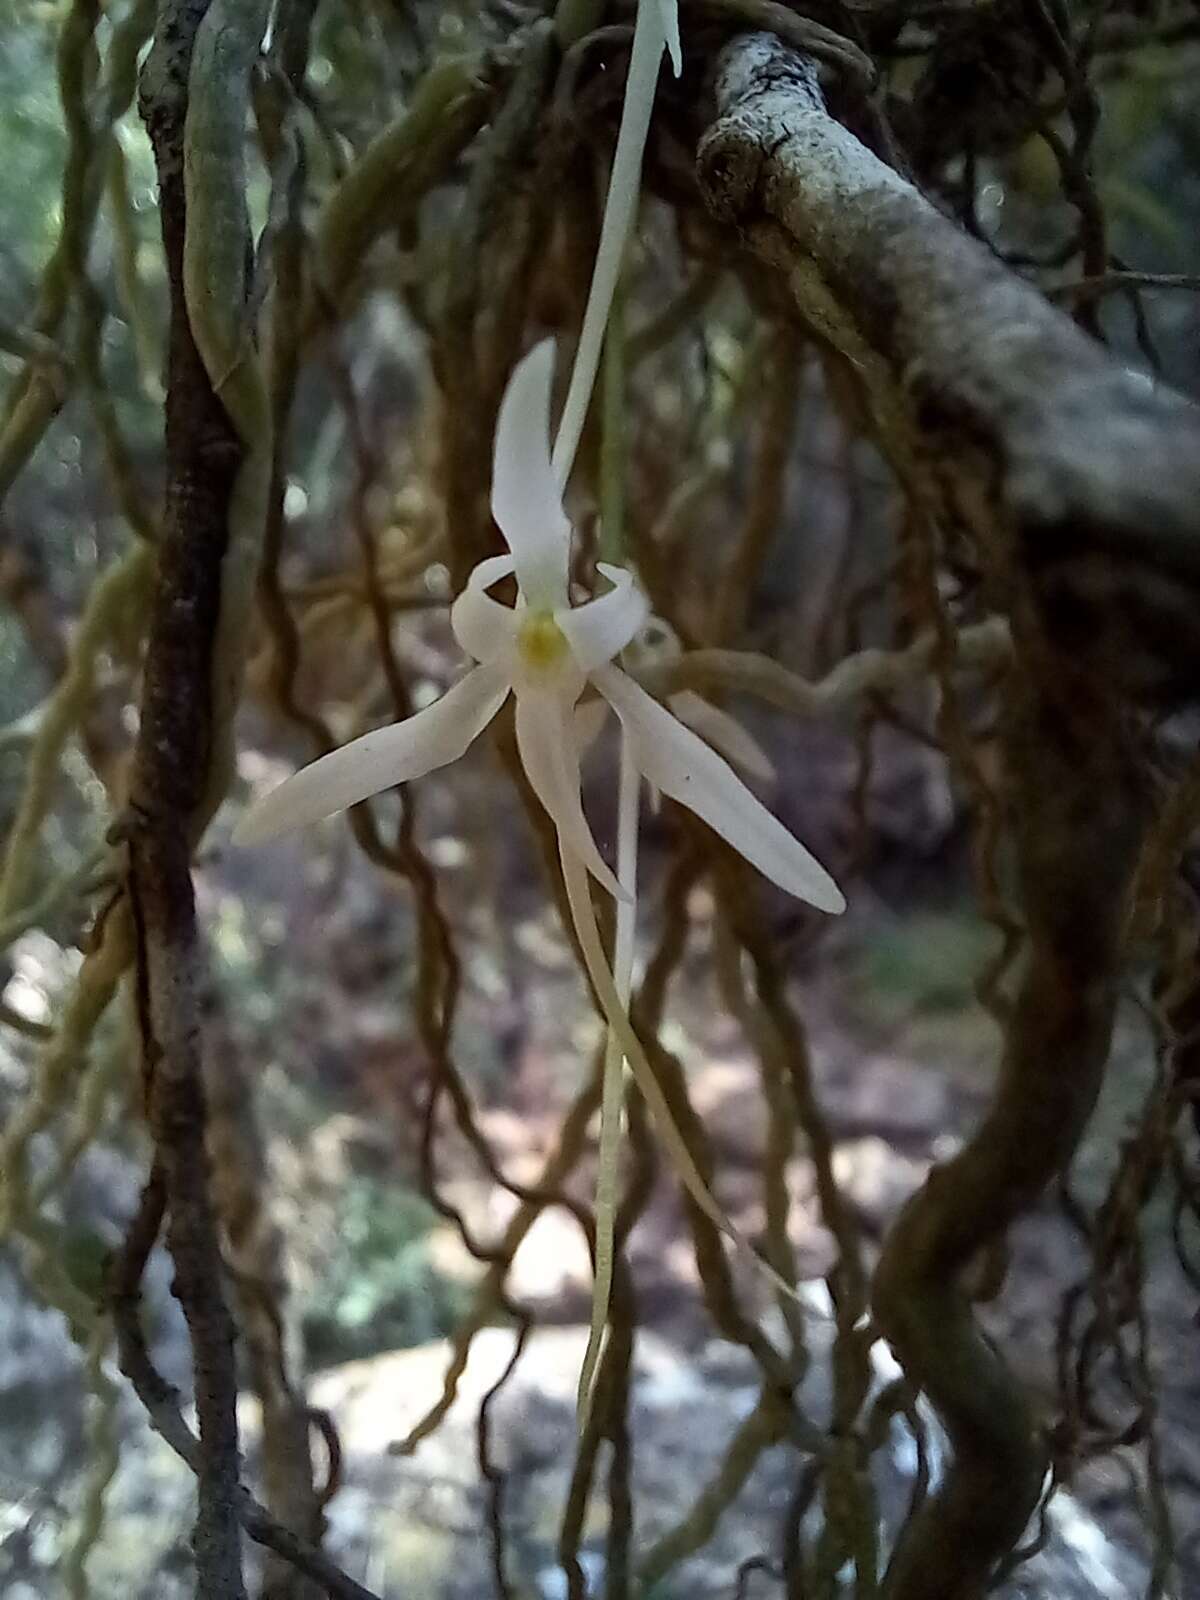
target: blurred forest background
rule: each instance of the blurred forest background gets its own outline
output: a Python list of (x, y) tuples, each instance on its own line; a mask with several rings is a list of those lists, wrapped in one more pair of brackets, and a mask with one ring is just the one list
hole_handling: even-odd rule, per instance
[[(212, 1184), (237, 1343), (247, 1483), (272, 1514), (372, 1593), (426, 1600), (873, 1596), (900, 1528), (947, 1479), (943, 1423), (872, 1330), (869, 1281), (892, 1223), (935, 1165), (959, 1153), (990, 1105), (1024, 952), (1002, 734), (1011, 652), (978, 554), (960, 528), (928, 534), (878, 441), (849, 364), (791, 313), (778, 281), (705, 206), (693, 172), (718, 50), (736, 30), (811, 18), (872, 70), (867, 88), (827, 49), (822, 76), (835, 114), (1150, 385), (1200, 390), (1200, 11), (1187, 0), (831, 0), (810, 6), (682, 3), (685, 76), (663, 77), (609, 367), (568, 502), (588, 544), (605, 495), (621, 499), (628, 551), (659, 618), (644, 681), (703, 689), (753, 732), (777, 770), (763, 797), (839, 878), (851, 909), (833, 922), (784, 899), (669, 803), (644, 822), (637, 1022), (715, 1194), (799, 1294), (773, 1298), (681, 1193), (631, 1095), (613, 1326), (595, 1417), (577, 1440), (573, 1392), (586, 1331), (600, 1028), (561, 919), (552, 845), (502, 729), (445, 772), (261, 850), (234, 850), (228, 836), (246, 801), (331, 745), (431, 701), (460, 670), (447, 605), (493, 537), (486, 510), (494, 411), (514, 360), (547, 330), (570, 348), (586, 292), (629, 47), (632, 5), (281, 0), (251, 84), (245, 194), (258, 255), (249, 281), (275, 428), (271, 496), (228, 794), (194, 851)], [(170, 282), (137, 79), (156, 19), (148, 0), (0, 0), (0, 812), (9, 836), (0, 885), (0, 1139), (6, 1187), (0, 1277), (0, 1590), (10, 1597), (192, 1594), (195, 1484), (116, 1368), (114, 1266), (152, 1162), (122, 897), (125, 806), (161, 533)], [(1123, 949), (1117, 1022), (1105, 1085), (1075, 1156), (1006, 1238), (989, 1239), (963, 1294), (1027, 1403), (1050, 1464), (1034, 1519), (987, 1575), (1004, 1595), (1200, 1595), (1200, 1106), (1193, 1058), (1195, 725), (1178, 697), (1137, 715), (1157, 818), (1140, 869), (1142, 919)], [(156, 1371), (188, 1401), (190, 1343), (162, 1248), (146, 1264), (140, 1311)], [(602, 846), (614, 833), (611, 729), (590, 757), (585, 796)], [(321, 1582), (251, 1551), (251, 1582), (275, 1597), (322, 1593)], [(728, 652), (689, 680), (674, 649)]]

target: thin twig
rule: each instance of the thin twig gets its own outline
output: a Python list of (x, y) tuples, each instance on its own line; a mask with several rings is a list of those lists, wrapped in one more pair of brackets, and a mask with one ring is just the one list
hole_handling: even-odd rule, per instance
[[(109, 1262), (105, 1297), (115, 1325), (119, 1366), (143, 1404), (152, 1427), (199, 1478), (205, 1470), (205, 1445), (190, 1430), (183, 1416), (175, 1389), (156, 1371), (140, 1323), (141, 1280), (162, 1225), (167, 1198), (167, 1187), (162, 1166), (156, 1162), (142, 1191), (138, 1207), (121, 1246)], [(316, 1547), (282, 1526), (238, 1483), (230, 1500), (230, 1510), (249, 1537), (322, 1586), (334, 1600), (379, 1600), (375, 1594), (352, 1579)]]
[[(700, 690), (718, 688), (750, 694), (782, 711), (805, 717), (845, 710), (869, 695), (889, 691), (925, 677), (938, 646), (935, 636), (926, 634), (902, 651), (867, 648), (845, 659), (815, 683), (791, 672), (770, 657), (752, 652), (701, 649), (688, 652), (675, 660), (640, 669), (637, 675), (646, 687), (663, 696), (687, 689)], [(983, 670), (1003, 665), (1011, 659), (1012, 649), (1007, 623), (998, 617), (962, 630), (955, 655), (960, 664)]]
[(1046, 291), (1051, 298), (1057, 300), (1093, 299), (1115, 292), (1138, 288), (1158, 291), (1179, 290), (1195, 292), (1200, 290), (1200, 275), (1188, 274), (1171, 274), (1115, 270), (1048, 287)]

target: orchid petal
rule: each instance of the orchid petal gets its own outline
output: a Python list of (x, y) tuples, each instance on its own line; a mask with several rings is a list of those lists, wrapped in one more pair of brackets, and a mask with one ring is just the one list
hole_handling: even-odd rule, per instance
[(482, 665), (469, 672), (433, 704), (401, 722), (372, 731), (309, 764), (249, 808), (232, 835), (236, 845), (250, 845), (306, 825), (355, 804), (394, 785), (412, 780), (458, 759), (495, 716), (511, 689), (506, 675)]
[(637, 763), (647, 781), (694, 812), (754, 866), (784, 890), (830, 913), (842, 912), (846, 900), (823, 867), (741, 782), (726, 761), (619, 669), (608, 667), (595, 673), (593, 681), (617, 712), (633, 742)]
[(478, 661), (506, 669), (511, 667), (519, 621), (517, 611), (491, 598), (486, 592), (488, 587), (513, 573), (515, 563), (511, 555), (483, 559), (470, 573), (465, 587), (451, 607), (450, 622), (456, 639), (464, 650)]
[(566, 600), (571, 529), (550, 460), (550, 408), (555, 352), (554, 340), (547, 338), (534, 347), (512, 371), (501, 403), (496, 427), (491, 506), (494, 517), (512, 553), (521, 590), (530, 605), (558, 606)]
[(610, 710), (606, 701), (600, 697), (577, 704), (574, 711), (574, 725), (576, 745), (581, 755), (585, 754), (598, 739)]
[(776, 774), (770, 758), (756, 739), (729, 713), (715, 706), (693, 691), (686, 690), (669, 696), (668, 704), (673, 713), (690, 727), (732, 764), (765, 783), (774, 781)]
[(682, 56), (678, 7), (678, 0), (656, 0), (666, 46), (669, 53), (675, 78), (680, 77), (682, 70)]
[(515, 723), (518, 749), (523, 766), (536, 795), (554, 823), (562, 847), (584, 863), (605, 889), (621, 901), (625, 893), (599, 853), (582, 808), (579, 755), (574, 736), (574, 704), (561, 694), (547, 691), (525, 691), (517, 695)]
[(555, 612), (555, 621), (569, 643), (578, 666), (586, 673), (607, 664), (629, 643), (640, 629), (649, 613), (648, 603), (627, 569), (599, 562), (598, 569), (614, 586), (609, 592), (578, 607), (561, 609)]
[(640, 0), (612, 169), (591, 284), (575, 360), (553, 451), (554, 477), (561, 490), (565, 486), (571, 472), (593, 390), (607, 323), (639, 192), (643, 156), (652, 113), (664, 43), (662, 20), (655, 0)]

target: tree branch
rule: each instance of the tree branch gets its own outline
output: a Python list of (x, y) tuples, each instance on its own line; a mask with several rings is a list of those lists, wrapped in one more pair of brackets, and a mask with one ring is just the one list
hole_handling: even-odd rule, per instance
[[(204, 969), (189, 865), (192, 846), (212, 808), (231, 697), (241, 661), (233, 624), (240, 615), (236, 565), (256, 518), (247, 473), (256, 456), (237, 405), (245, 382), (237, 361), (227, 363), (220, 336), (231, 322), (239, 338), (245, 298), (240, 278), (230, 281), (230, 260), (243, 272), (248, 238), (239, 174), (221, 169), (222, 141), (241, 159), (250, 74), (265, 20), (261, 7), (243, 7), (240, 22), (222, 16), (223, 0), (162, 0), (141, 86), (141, 110), (156, 155), (162, 232), (170, 287), (165, 513), (144, 672), (140, 725), (131, 780), (128, 889), (136, 933), (137, 998), (148, 1112), (164, 1188), (177, 1295), (188, 1323), (194, 1360), (199, 1508), (194, 1538), (199, 1592), (206, 1600), (243, 1600), (239, 1503), (240, 1487), (233, 1324), (226, 1304), (210, 1185), (199, 1004)], [(203, 254), (210, 270), (201, 295), (187, 269)]]
[[(1012, 627), (1015, 663), (1004, 743), (1029, 956), (1008, 1024), (996, 1098), (978, 1132), (955, 1159), (936, 1169), (890, 1231), (873, 1285), (874, 1318), (913, 1381), (927, 1392), (948, 1429), (955, 1456), (943, 1486), (903, 1531), (884, 1582), (886, 1600), (975, 1600), (1018, 1539), (1039, 1498), (1049, 1455), (1022, 1392), (975, 1326), (965, 1280), (970, 1267), (1066, 1166), (1094, 1104), (1109, 1051), (1128, 896), (1145, 823), (1136, 756), (1116, 688), (1154, 694), (1188, 692), (1200, 657), (1200, 632), (1188, 620), (1200, 586), (1200, 415), (1184, 400), (1128, 371), (828, 116), (811, 62), (763, 34), (736, 38), (720, 56), (717, 121), (699, 147), (700, 179), (713, 212), (739, 227), (750, 250), (783, 276), (800, 317), (849, 364), (877, 433), (921, 515), (969, 528)], [(841, 697), (808, 689), (800, 704)]]
[(926, 1391), (947, 1427), (956, 1454), (946, 1482), (902, 1536), (887, 1576), (886, 1600), (964, 1600), (981, 1592), (996, 1563), (1014, 1547), (1035, 1507), (1049, 1460), (1023, 1393), (975, 1327), (964, 1279), (968, 1269), (1064, 1168), (1095, 1105), (1110, 1047), (1128, 897), (1145, 821), (1134, 752), (1120, 717), (1082, 673), (1060, 658), (1050, 689), (1020, 669), (1005, 738), (1006, 768), (1013, 792), (1020, 891), (1028, 938), (1027, 962), (1008, 1023), (996, 1097), (984, 1121), (959, 1155), (934, 1171), (891, 1229), (876, 1272), (872, 1299), (877, 1323), (913, 1381)]
[[(892, 652), (870, 647), (843, 658), (827, 675), (813, 682), (792, 672), (770, 657), (755, 652), (710, 648), (689, 651), (672, 660), (637, 669), (635, 675), (644, 686), (662, 697), (688, 689), (701, 692), (724, 690), (751, 695), (791, 715), (807, 717), (852, 709), (868, 696), (888, 693), (922, 680), (928, 674), (939, 645), (933, 634), (923, 634), (906, 648)], [(984, 672), (1006, 667), (1013, 655), (1008, 624), (1000, 617), (963, 628), (956, 641), (955, 664)]]
[(697, 170), (707, 203), (718, 219), (737, 227), (753, 255), (782, 275), (796, 310), (812, 331), (848, 361), (876, 431), (906, 487), (936, 516), (969, 527), (1002, 580), (1017, 566), (1035, 577), (1050, 630), (1113, 682), (1167, 699), (1193, 693), (1200, 652), (1200, 412), (1186, 400), (1123, 365), (837, 123), (826, 110), (813, 61), (761, 32), (736, 37), (720, 54), (715, 86), (717, 119), (700, 142)]
[[(198, 1477), (204, 1472), (204, 1444), (196, 1439), (182, 1415), (177, 1394), (156, 1369), (146, 1346), (139, 1315), (142, 1275), (161, 1228), (167, 1196), (162, 1166), (154, 1165), (123, 1244), (109, 1262), (105, 1295), (113, 1320), (120, 1368), (143, 1404), (153, 1428)], [(347, 1576), (314, 1545), (282, 1526), (239, 1484), (233, 1499), (233, 1511), (248, 1535), (319, 1586), (335, 1600), (378, 1600), (374, 1594)], [(201, 1589), (202, 1600), (207, 1600), (208, 1590)]]

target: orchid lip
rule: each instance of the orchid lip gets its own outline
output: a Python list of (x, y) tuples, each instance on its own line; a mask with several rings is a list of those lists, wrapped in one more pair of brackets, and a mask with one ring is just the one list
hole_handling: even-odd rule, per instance
[(534, 675), (552, 672), (560, 667), (571, 651), (567, 638), (549, 609), (528, 610), (518, 625), (516, 636), (516, 647), (525, 668)]

